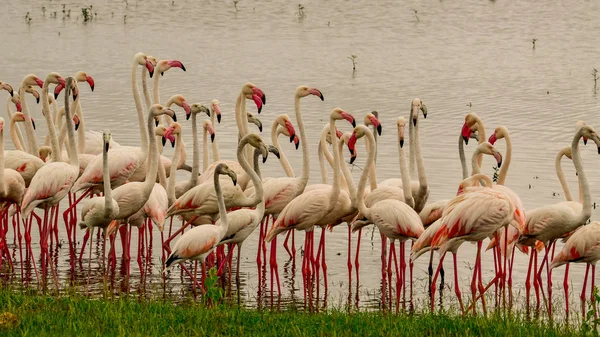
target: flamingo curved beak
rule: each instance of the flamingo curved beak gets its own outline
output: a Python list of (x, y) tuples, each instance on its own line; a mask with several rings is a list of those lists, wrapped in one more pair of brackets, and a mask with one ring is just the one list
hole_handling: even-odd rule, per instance
[(150, 78), (152, 78), (154, 73), (154, 65), (148, 60), (146, 60), (146, 67), (149, 73)]
[(404, 139), (402, 139), (404, 138), (400, 139), (399, 144), (401, 149), (403, 147), (404, 143)]
[(496, 134), (494, 133), (489, 137), (488, 142), (492, 145), (494, 145), (497, 140)]
[[(170, 60), (166, 62), (169, 67), (174, 67), (181, 68), (185, 73), (186, 69), (185, 66), (180, 61), (176, 60)], [(162, 76), (162, 73), (161, 74)]]
[(380, 122), (374, 115), (369, 117), (371, 122), (376, 128), (378, 135), (381, 136), (382, 132), (382, 127)]
[(290, 143), (293, 142), (294, 142), (295, 137), (296, 139), (295, 129), (291, 121), (287, 120), (285, 122), (285, 126), (287, 130), (290, 135)]
[(260, 114), (262, 110), (263, 105), (267, 104), (266, 103), (266, 96), (263, 91), (259, 88), (255, 86), (251, 89), (253, 90), (252, 98), (256, 105), (258, 109), (258, 113)]
[(297, 136), (294, 136), (294, 142), (296, 151), (299, 147), (300, 140), (299, 139)]
[(355, 153), (355, 146), (357, 141), (356, 134), (354, 131), (348, 141), (348, 147), (351, 154), (351, 155)]
[(55, 88), (54, 91), (54, 98), (57, 99), (57, 98), (62, 90), (63, 90), (65, 86), (64, 85), (59, 83)]
[(191, 114), (191, 108), (189, 104), (185, 101), (182, 104), (182, 106), (186, 114), (186, 120), (190, 118), (189, 117)]
[(173, 127), (169, 127), (164, 131), (163, 138), (164, 139), (168, 139), (171, 143), (173, 148), (175, 145), (175, 138), (173, 135), (173, 131), (174, 131)]
[(494, 152), (493, 155), (497, 162), (498, 168), (500, 168), (502, 163), (502, 155), (498, 152)]
[(211, 137), (211, 143), (214, 143), (215, 135), (215, 131), (213, 126), (212, 125), (208, 125), (207, 127), (207, 131), (208, 131)]
[(36, 84), (41, 88), (43, 87), (44, 82), (40, 79), (36, 77), (35, 80)]
[(22, 112), (22, 108), (20, 100), (19, 102), (18, 100), (15, 104), (16, 108), (18, 112)]
[(76, 86), (73, 90), (72, 94), (73, 98), (73, 100), (76, 100), (78, 96), (79, 92), (78, 86), (77, 88)]
[(583, 137), (582, 136), (584, 145), (587, 145), (588, 139), (587, 137)]
[(35, 131), (36, 128), (35, 121), (31, 116), (30, 118), (32, 125), (32, 126)]
[(86, 75), (86, 81), (89, 85), (92, 92), (94, 91), (94, 88), (95, 84), (93, 78), (90, 76)]
[(318, 97), (322, 100), (320, 101), (324, 101), (324, 99), (323, 95), (319, 90), (315, 88), (312, 88), (308, 90), (309, 93)]

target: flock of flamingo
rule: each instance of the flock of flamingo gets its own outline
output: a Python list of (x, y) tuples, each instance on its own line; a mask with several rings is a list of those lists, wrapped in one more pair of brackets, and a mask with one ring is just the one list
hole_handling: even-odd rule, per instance
[[(591, 215), (591, 195), (580, 153), (580, 140), (595, 142), (600, 154), (600, 138), (592, 126), (578, 121), (571, 145), (561, 149), (556, 158), (556, 170), (567, 201), (526, 211), (518, 195), (505, 185), (513, 148), (507, 127), (498, 126), (487, 140), (483, 122), (475, 113), (468, 113), (457, 138), (463, 178), (453, 198), (429, 203), (429, 192), (419, 140), (419, 115), (427, 116), (427, 107), (418, 97), (412, 101), (409, 118), (397, 118), (397, 140), (400, 177), (379, 181), (376, 176), (377, 140), (383, 129), (375, 113), (366, 114), (363, 125), (357, 126), (353, 115), (338, 107), (331, 111), (318, 146), (322, 184), (309, 185), (309, 145), (300, 109), (300, 99), (309, 96), (325, 99), (319, 89), (300, 85), (295, 92), (295, 114), (299, 135), (287, 114), (275, 117), (271, 132), (272, 145), (267, 145), (259, 135), (249, 131), (249, 122), (263, 129), (259, 119), (246, 111), (246, 99), (252, 100), (260, 113), (267, 100), (264, 92), (251, 82), (243, 85), (234, 108), (239, 135), (236, 161), (220, 159), (215, 136), (215, 123), (222, 122), (218, 100), (213, 100), (210, 105), (188, 104), (182, 95), (174, 95), (162, 106), (159, 97), (159, 77), (172, 68), (186, 69), (178, 60), (160, 60), (137, 52), (132, 61), (132, 90), (139, 123), (140, 147), (123, 146), (111, 139), (111, 133), (85, 130), (78, 83), (87, 82), (93, 92), (94, 80), (83, 71), (65, 78), (52, 71), (43, 81), (33, 74), (27, 75), (16, 93), (8, 83), (0, 82), (0, 87), (8, 92), (7, 108), (10, 125), (10, 134), (15, 150), (0, 152), (0, 196), (2, 203), (0, 234), (0, 263), (5, 262), (14, 272), (13, 261), (32, 261), (37, 276), (37, 260), (45, 282), (48, 265), (55, 283), (59, 286), (53, 262), (49, 261), (48, 246), (58, 243), (58, 228), (66, 230), (71, 264), (80, 259), (95, 228), (102, 228), (104, 240), (110, 239), (107, 269), (116, 268), (115, 237), (119, 233), (124, 259), (129, 267), (132, 227), (139, 228), (138, 257), (150, 254), (153, 224), (160, 230), (165, 275), (177, 264), (190, 276), (193, 291), (203, 290), (207, 266), (217, 268), (220, 277), (227, 268), (231, 274), (234, 248), (237, 247), (236, 279), (239, 284), (239, 268), (242, 243), (258, 229), (258, 270), (269, 265), (271, 294), (281, 294), (276, 251), (278, 234), (287, 234), (283, 247), (295, 259), (294, 231), (305, 231), (301, 271), (305, 301), (319, 293), (321, 271), (325, 290), (328, 286), (325, 241), (326, 231), (344, 223), (348, 225), (348, 278), (352, 284), (352, 264), (359, 279), (360, 234), (352, 261), (352, 233), (374, 224), (381, 235), (382, 299), (387, 302), (399, 308), (402, 294), (406, 295), (408, 278), (412, 297), (413, 261), (423, 254), (429, 253), (430, 302), (433, 311), (437, 277), (443, 272), (442, 262), (447, 252), (452, 253), (454, 265), (454, 288), (462, 313), (476, 311), (478, 301), (486, 312), (486, 291), (494, 286), (496, 299), (512, 302), (512, 274), (515, 249), (531, 256), (525, 286), (528, 309), (532, 283), (538, 308), (542, 302), (552, 316), (552, 269), (566, 264), (564, 291), (568, 316), (568, 270), (570, 261), (588, 264), (581, 294), (583, 311), (590, 266), (592, 270), (591, 285), (594, 289), (595, 264), (600, 258), (600, 222), (587, 223)], [(477, 251), (470, 289), (470, 303), (463, 303), (457, 268), (457, 251), (463, 242), (477, 243)], [(42, 114), (49, 129), (43, 146), (39, 146), (34, 132), (35, 124), (23, 95), (32, 94), (42, 102)], [(356, 142), (365, 139), (367, 163), (356, 186), (343, 154), (346, 145), (353, 161), (357, 155)], [(192, 166), (187, 165), (181, 126), (171, 105), (181, 106), (192, 125), (193, 145)], [(297, 176), (279, 145), (278, 138), (282, 134), (302, 150), (302, 170)], [(574, 202), (560, 164), (564, 156), (572, 160), (578, 175), (580, 200)], [(483, 281), (481, 258), (483, 240), (489, 238), (496, 273), (486, 285)], [(287, 176), (262, 178), (259, 170), (271, 153), (277, 156)], [(494, 180), (480, 172), (483, 155), (494, 156), (500, 171)], [(30, 239), (34, 220), (39, 230), (40, 256), (35, 260)], [(468, 170), (464, 146), (472, 138), (479, 142), (471, 158), (472, 174)], [(7, 236), (11, 224), (18, 244), (19, 260), (9, 251)], [(202, 174), (200, 168), (200, 149), (197, 119), (200, 112), (210, 117), (202, 123)], [(160, 155), (167, 140), (176, 147), (172, 159)], [(335, 123), (345, 120), (354, 127), (353, 132), (341, 133)], [(86, 230), (80, 253), (77, 249), (77, 226)], [(190, 170), (190, 179), (176, 182), (177, 170)], [(502, 138), (506, 143), (506, 155), (500, 154), (493, 145)], [(408, 123), (409, 139), (408, 164), (405, 152), (405, 130)], [(65, 198), (69, 203), (60, 222), (59, 205)], [(138, 66), (141, 70), (144, 104), (138, 89)], [(172, 227), (174, 217), (182, 218), (182, 226), (173, 233)], [(4, 149), (4, 119), (0, 119), (0, 142)], [(561, 239), (567, 242), (556, 256), (555, 241)], [(315, 254), (314, 228), (322, 228)], [(181, 263), (188, 260), (197, 261), (192, 272)], [(432, 264), (435, 250), (440, 257), (435, 273)], [(64, 88), (64, 108), (55, 100)], [(328, 183), (327, 161), (333, 172), (333, 181)], [(203, 269), (200, 281), (196, 280), (198, 261)], [(153, 80), (152, 95), (148, 89), (148, 76)], [(538, 263), (538, 252), (545, 249), (542, 261)], [(411, 242), (408, 261), (405, 243)], [(25, 129), (26, 142), (20, 129), (21, 122)], [(209, 134), (213, 160), (209, 159)], [(53, 96), (49, 94), (50, 85), (55, 85)], [(165, 238), (167, 218), (171, 223)], [(35, 87), (41, 87), (41, 98)], [(270, 246), (267, 263), (267, 242)]]

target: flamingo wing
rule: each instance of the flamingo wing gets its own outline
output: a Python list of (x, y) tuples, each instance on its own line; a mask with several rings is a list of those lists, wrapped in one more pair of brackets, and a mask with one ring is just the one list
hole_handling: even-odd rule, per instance
[(567, 241), (557, 256), (553, 259), (551, 269), (570, 262), (577, 262), (596, 263), (600, 258), (600, 222), (595, 221), (587, 225), (580, 227)]

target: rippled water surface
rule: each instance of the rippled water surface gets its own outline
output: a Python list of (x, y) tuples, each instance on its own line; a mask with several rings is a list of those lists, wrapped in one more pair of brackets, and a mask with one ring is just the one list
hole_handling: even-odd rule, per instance
[[(315, 98), (302, 99), (302, 109), (311, 148), (311, 183), (319, 182), (316, 148), (319, 133), (332, 107), (341, 107), (361, 120), (366, 113), (377, 109), (385, 131), (379, 141), (377, 171), (380, 180), (399, 176), (395, 122), (398, 116), (408, 116), (411, 99), (419, 96), (429, 107), (429, 118), (420, 122), (423, 153), (431, 192), (429, 201), (451, 198), (461, 177), (456, 144), (465, 113), (476, 112), (486, 123), (488, 137), (497, 125), (506, 125), (511, 132), (514, 153), (506, 184), (520, 195), (527, 210), (564, 200), (553, 166), (556, 152), (571, 141), (576, 120), (582, 119), (595, 126), (600, 103), (594, 91), (593, 67), (600, 67), (600, 4), (594, 1), (541, 3), (510, 1), (381, 1), (303, 1), (305, 19), (298, 19), (297, 3), (241, 0), (236, 9), (231, 1), (114, 1), (94, 2), (94, 19), (85, 25), (80, 12), (86, 1), (28, 1), (5, 1), (0, 12), (2, 55), (0, 59), (0, 79), (17, 87), (25, 74), (34, 73), (43, 78), (51, 70), (66, 76), (82, 69), (95, 78), (96, 89), (93, 93), (83, 85), (81, 97), (88, 130), (111, 129), (114, 139), (125, 145), (139, 145), (138, 125), (131, 93), (131, 58), (138, 50), (161, 59), (181, 59), (188, 71), (171, 70), (161, 78), (161, 101), (178, 92), (190, 102), (209, 103), (214, 97), (220, 100), (224, 120), (216, 129), (222, 159), (234, 159), (237, 131), (233, 114), (235, 100), (242, 84), (250, 80), (264, 90), (269, 99), (260, 117), (265, 126), (264, 137), (276, 115), (286, 113), (293, 117), (293, 96), (296, 86), (304, 84), (319, 88), (325, 96), (324, 103)], [(347, 296), (346, 227), (342, 225), (327, 235), (327, 253), (330, 299), (343, 303)], [(376, 306), (380, 279), (379, 238), (365, 230), (361, 256), (361, 305)], [(249, 305), (257, 302), (256, 248), (257, 232), (245, 243), (242, 254), (243, 295)], [(600, 201), (600, 176), (597, 169), (600, 159), (592, 145), (581, 149), (594, 201)], [(466, 290), (476, 246), (466, 244), (459, 252), (461, 278)], [(522, 291), (527, 265), (527, 256), (517, 253), (514, 284)], [(302, 284), (298, 267), (295, 279), (281, 268), (286, 298)], [(45, 125), (39, 108), (29, 96), (29, 108), (38, 121), (38, 138), (45, 135)], [(572, 290), (580, 292), (584, 266), (571, 267)], [(301, 169), (301, 154), (285, 143), (284, 149), (297, 172)], [(262, 167), (263, 176), (283, 176), (283, 172), (274, 159)], [(64, 245), (59, 251), (59, 274), (67, 278), (68, 252)], [(427, 258), (416, 261), (415, 279), (426, 280)], [(191, 165), (191, 124), (183, 120), (184, 136), (189, 153), (187, 161)], [(484, 255), (484, 277), (491, 278), (494, 271), (490, 252)], [(565, 160), (565, 170), (572, 189), (577, 187), (573, 166)], [(367, 155), (362, 151), (353, 170), (357, 179)], [(483, 171), (492, 174), (493, 161), (486, 157)], [(416, 296), (424, 297), (425, 282), (416, 284)], [(562, 285), (562, 267), (554, 273), (555, 285)], [(357, 66), (354, 74), (349, 56), (356, 55)], [(288, 256), (279, 248), (280, 268)], [(350, 131), (348, 123), (339, 122), (340, 129)], [(496, 146), (504, 152), (505, 142), (499, 141)], [(303, 234), (298, 234), (296, 247), (300, 247)], [(134, 274), (138, 271), (134, 255), (132, 266)], [(160, 255), (157, 247), (154, 251), (156, 264)], [(467, 145), (468, 157), (475, 146)], [(591, 219), (599, 217), (595, 209)]]

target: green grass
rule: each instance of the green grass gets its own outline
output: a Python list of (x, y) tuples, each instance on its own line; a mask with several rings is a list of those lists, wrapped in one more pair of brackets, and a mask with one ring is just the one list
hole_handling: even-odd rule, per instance
[(489, 318), (423, 314), (409, 316), (367, 312), (349, 314), (337, 311), (317, 314), (290, 311), (282, 312), (261, 311), (231, 307), (206, 308), (199, 304), (189, 303), (176, 305), (158, 300), (139, 302), (134, 299), (90, 299), (79, 295), (59, 297), (59, 298), (34, 294), (26, 295), (0, 289), (0, 335), (39, 336), (54, 335), (119, 336), (175, 336), (179, 335), (204, 336), (357, 336), (389, 336), (393, 335), (428, 336), (557, 336), (582, 335), (581, 331), (558, 326), (553, 327), (516, 318), (505, 319), (497, 316)]

